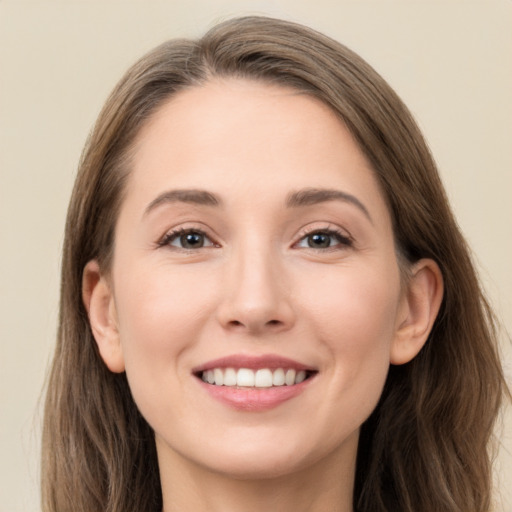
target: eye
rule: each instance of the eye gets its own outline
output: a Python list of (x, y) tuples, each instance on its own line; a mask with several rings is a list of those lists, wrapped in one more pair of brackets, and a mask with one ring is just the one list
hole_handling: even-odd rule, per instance
[(323, 230), (319, 230), (309, 233), (300, 240), (299, 241), (296, 246), (305, 248), (322, 249), (332, 248), (338, 246), (343, 246), (347, 247), (352, 245), (352, 240), (347, 236), (338, 231), (327, 229)]
[(191, 250), (204, 248), (205, 247), (211, 247), (215, 245), (209, 237), (202, 231), (194, 229), (179, 229), (166, 234), (165, 236), (159, 244), (161, 246), (169, 246), (181, 249)]

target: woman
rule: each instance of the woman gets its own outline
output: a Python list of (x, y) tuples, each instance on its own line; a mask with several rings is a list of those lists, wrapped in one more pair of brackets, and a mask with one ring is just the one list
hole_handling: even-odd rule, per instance
[(253, 17), (232, 20), (216, 27), (198, 41), (170, 41), (150, 52), (129, 70), (108, 99), (84, 151), (68, 215), (64, 255), (59, 338), (48, 389), (43, 446), (43, 502), (45, 511), (211, 510), (488, 511), (492, 501), (489, 441), (505, 388), (497, 352), (493, 315), (481, 292), (468, 252), (449, 208), (435, 165), (418, 129), (404, 105), (376, 72), (347, 48), (305, 27), (278, 20)]

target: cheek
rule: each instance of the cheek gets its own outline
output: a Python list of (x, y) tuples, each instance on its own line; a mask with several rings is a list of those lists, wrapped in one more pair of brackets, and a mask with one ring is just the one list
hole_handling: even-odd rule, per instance
[(154, 392), (166, 385), (171, 390), (175, 385), (174, 379), (181, 378), (180, 370), (183, 366), (178, 364), (189, 350), (193, 348), (205, 323), (206, 312), (211, 310), (212, 294), (207, 291), (215, 288), (206, 283), (201, 288), (190, 274), (180, 269), (174, 271), (156, 266), (147, 266), (137, 271), (131, 271), (127, 278), (118, 278), (116, 289), (116, 304), (120, 336), (127, 374), (135, 399), (139, 388), (146, 388)]
[(350, 352), (364, 351), (378, 344), (388, 344), (395, 330), (397, 310), (400, 298), (400, 282), (398, 269), (393, 266), (381, 269), (377, 261), (377, 265), (358, 268), (344, 268), (332, 273), (324, 278), (320, 275), (313, 279), (309, 279), (308, 292), (310, 299), (304, 306), (304, 315), (309, 311), (317, 321), (317, 328), (332, 340), (329, 343), (333, 348)]
[(138, 269), (131, 269), (127, 276), (118, 278), (115, 293), (119, 324), (124, 333), (122, 340), (131, 343), (142, 343), (146, 346), (153, 343), (158, 344), (161, 340), (166, 340), (168, 346), (171, 334), (188, 330), (198, 325), (207, 304), (211, 303), (212, 285), (199, 277), (206, 276), (204, 272), (157, 264), (156, 266), (146, 265)]
[(387, 272), (377, 267), (359, 272), (353, 270), (340, 273), (337, 279), (331, 279), (328, 287), (323, 287), (314, 293), (315, 301), (305, 308), (313, 312), (315, 332), (333, 364), (330, 368), (332, 385), (331, 390), (333, 403), (338, 402), (346, 413), (347, 407), (356, 413), (367, 417), (376, 405), (382, 391), (389, 367), (390, 348), (395, 335), (397, 312), (400, 295), (400, 283), (398, 271), (393, 268)]

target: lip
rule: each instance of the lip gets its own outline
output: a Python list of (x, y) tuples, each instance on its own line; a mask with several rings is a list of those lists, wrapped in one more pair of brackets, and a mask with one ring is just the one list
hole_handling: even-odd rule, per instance
[(310, 384), (315, 377), (313, 376), (297, 385), (257, 389), (253, 388), (239, 388), (224, 386), (218, 386), (205, 383), (199, 380), (196, 381), (210, 396), (231, 408), (241, 411), (251, 412), (259, 412), (272, 409), (287, 401), (300, 395)]
[(254, 369), (267, 368), (273, 370), (280, 368), (310, 371), (317, 371), (314, 367), (306, 365), (292, 359), (277, 355), (271, 354), (256, 355), (236, 354), (209, 361), (192, 369), (192, 373), (197, 374), (201, 372), (217, 368), (233, 368), (237, 369), (242, 368)]
[[(286, 357), (271, 354), (267, 354), (255, 356), (251, 355), (237, 354), (209, 361), (192, 369), (192, 373), (196, 376), (198, 385), (212, 398), (235, 410), (249, 412), (263, 412), (277, 407), (283, 403), (296, 397), (303, 393), (315, 378), (317, 372), (315, 368)], [(241, 388), (226, 386), (219, 386), (206, 383), (201, 380), (199, 376), (201, 372), (217, 368), (229, 368), (229, 367), (237, 369), (242, 368), (254, 369), (267, 368), (272, 370), (280, 368), (287, 369), (304, 370), (312, 373), (309, 378), (300, 383), (289, 386), (286, 385), (266, 388)]]

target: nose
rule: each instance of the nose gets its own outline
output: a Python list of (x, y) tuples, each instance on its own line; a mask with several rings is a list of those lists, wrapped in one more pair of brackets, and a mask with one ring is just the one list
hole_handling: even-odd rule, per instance
[(256, 335), (281, 332), (289, 329), (295, 324), (295, 316), (291, 300), (290, 287), (278, 256), (274, 255), (269, 251), (260, 250), (238, 250), (226, 264), (226, 276), (221, 299), (217, 312), (219, 321), (224, 328), (233, 331), (240, 331)]

